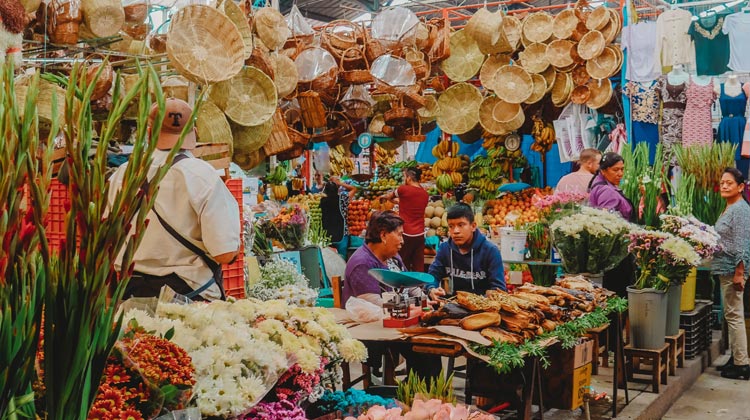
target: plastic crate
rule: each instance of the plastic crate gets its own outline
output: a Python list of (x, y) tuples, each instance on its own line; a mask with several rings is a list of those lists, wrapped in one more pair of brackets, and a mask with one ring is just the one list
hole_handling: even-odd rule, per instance
[(46, 235), (50, 249), (54, 251), (59, 251), (63, 240), (66, 235), (65, 220), (67, 213), (66, 209), (69, 205), (69, 194), (68, 187), (59, 182), (57, 179), (52, 179), (50, 185), (50, 202), (45, 220), (45, 227)]
[(240, 257), (232, 265), (223, 265), (223, 283), (226, 294), (229, 296), (237, 298), (245, 298), (245, 280), (244, 259)]

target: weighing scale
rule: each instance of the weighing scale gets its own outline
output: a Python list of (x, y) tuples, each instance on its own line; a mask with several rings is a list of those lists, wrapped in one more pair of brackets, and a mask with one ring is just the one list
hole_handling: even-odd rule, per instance
[(410, 296), (407, 289), (415, 287), (422, 287), (434, 282), (434, 278), (430, 274), (419, 272), (398, 272), (385, 269), (371, 269), (367, 272), (381, 283), (393, 289), (395, 296), (388, 301), (383, 303), (383, 308), (388, 310), (389, 317), (383, 319), (383, 326), (387, 328), (401, 328), (418, 324), (422, 311), (421, 301), (420, 298)]

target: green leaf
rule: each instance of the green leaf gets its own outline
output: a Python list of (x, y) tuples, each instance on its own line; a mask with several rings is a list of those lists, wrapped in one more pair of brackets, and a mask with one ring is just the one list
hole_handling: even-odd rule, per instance
[(171, 340), (175, 333), (175, 330), (173, 326), (172, 328), (171, 328), (165, 332), (164, 337), (167, 340)]

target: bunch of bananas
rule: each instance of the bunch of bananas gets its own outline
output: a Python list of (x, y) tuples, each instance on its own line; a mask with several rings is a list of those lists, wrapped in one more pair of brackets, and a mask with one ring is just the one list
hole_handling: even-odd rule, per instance
[[(442, 175), (447, 175), (443, 179), (442, 184), (445, 188), (448, 184), (446, 180), (449, 178), (454, 186), (463, 182), (464, 174), (468, 174), (469, 164), (469, 160), (468, 156), (462, 155), (458, 155), (460, 145), (456, 142), (442, 141), (432, 149), (432, 154), (438, 159), (432, 167), (431, 171), (434, 178), (438, 181)], [(442, 188), (438, 187), (439, 191)], [(452, 185), (448, 190), (453, 187)]]
[(374, 157), (376, 165), (381, 166), (387, 166), (394, 165), (396, 162), (397, 149), (392, 150), (388, 150), (376, 144), (375, 147), (375, 155)]
[(273, 196), (273, 198), (277, 201), (285, 201), (288, 196), (289, 192), (287, 186), (285, 185), (271, 184), (271, 189)]
[[(450, 174), (443, 173), (436, 177), (436, 187), (440, 193), (444, 193), (454, 188), (457, 183), (454, 181), (458, 180), (454, 178), (454, 175), (458, 175), (455, 172)], [(459, 181), (460, 184), (460, 178)]]
[(330, 161), (330, 171), (333, 176), (341, 176), (345, 174), (351, 174), (354, 170), (354, 162), (349, 156), (348, 150), (342, 145), (339, 145), (330, 149), (329, 157)]
[(534, 139), (534, 143), (531, 145), (531, 149), (543, 154), (549, 151), (556, 140), (556, 135), (554, 127), (551, 123), (545, 123), (540, 117), (535, 115), (532, 118), (534, 122), (531, 133)]
[(469, 187), (477, 190), (478, 196), (482, 199), (491, 199), (495, 197), (497, 193), (497, 188), (502, 184), (510, 169), (510, 160), (497, 160), (487, 156), (478, 156), (471, 164), (469, 170)]
[(294, 177), (291, 181), (292, 190), (296, 191), (300, 191), (304, 189), (305, 182), (303, 178), (298, 178)]
[(521, 150), (509, 151), (505, 146), (505, 135), (493, 135), (485, 132), (485, 136), (483, 146), (487, 151), (488, 156), (494, 159), (515, 159), (522, 156)]

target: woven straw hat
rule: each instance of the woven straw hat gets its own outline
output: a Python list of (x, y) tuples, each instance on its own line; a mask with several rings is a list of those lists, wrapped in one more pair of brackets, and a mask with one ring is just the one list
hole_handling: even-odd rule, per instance
[(201, 105), (197, 115), (195, 124), (197, 133), (198, 141), (205, 143), (229, 143), (231, 152), (233, 146), (232, 130), (229, 123), (225, 115), (215, 104), (210, 101), (206, 101)]
[(255, 11), (253, 22), (255, 29), (263, 44), (271, 50), (277, 49), (283, 46), (287, 39), (291, 36), (291, 32), (287, 25), (283, 15), (277, 10), (271, 7), (262, 7)]
[(270, 58), (274, 74), (274, 79), (273, 81), (276, 87), (278, 97), (281, 98), (288, 96), (295, 91), (299, 79), (296, 65), (292, 59), (285, 55), (277, 53), (273, 53)]
[(496, 105), (503, 101), (495, 96), (489, 96), (482, 101), (479, 112), (479, 120), (481, 127), (491, 134), (500, 135), (506, 134), (509, 132), (506, 127), (506, 125), (501, 122), (496, 120), (493, 116), (493, 111)]
[(199, 84), (210, 84), (227, 80), (235, 76), (242, 69), (244, 58), (244, 46), (241, 35), (232, 21), (222, 13), (212, 7), (201, 5), (190, 5), (181, 9), (172, 17), (167, 41), (167, 54), (173, 66), (184, 76), (190, 80)]
[(500, 124), (508, 132), (514, 131), (522, 126), (525, 121), (525, 116), (521, 106), (517, 104), (511, 104), (501, 100), (498, 100), (495, 104), (492, 110), (492, 118)]
[(586, 62), (586, 69), (593, 79), (606, 79), (612, 74), (617, 71), (619, 58), (614, 48), (605, 48), (600, 55), (593, 59)]
[(254, 46), (253, 45), (253, 34), (247, 19), (242, 11), (233, 0), (221, 0), (220, 3), (226, 16), (234, 23), (241, 35), (244, 46), (245, 58), (249, 58), (252, 54)]
[(572, 70), (571, 75), (575, 85), (578, 86), (586, 84), (591, 78), (586, 69), (586, 65), (578, 65)]
[(516, 50), (521, 40), (521, 37), (523, 26), (522, 22), (516, 17), (511, 15), (506, 15), (503, 20), (503, 31), (507, 40), (510, 51), (497, 51), (500, 52), (506, 52), (510, 53)]
[(558, 73), (551, 92), (551, 98), (554, 105), (560, 107), (568, 103), (573, 87), (572, 77), (567, 73)]
[(519, 58), (524, 69), (530, 73), (541, 73), (549, 67), (550, 63), (546, 56), (547, 45), (539, 43), (532, 43), (525, 48), (525, 50), (519, 53)]
[(571, 55), (571, 51), (575, 46), (574, 42), (564, 39), (552, 41), (546, 48), (546, 56), (550, 64), (558, 68), (566, 67), (573, 63), (573, 59)]
[(586, 104), (589, 107), (593, 109), (599, 109), (608, 103), (613, 95), (613, 91), (611, 83), (609, 79), (604, 79), (600, 80), (592, 80), (587, 84), (590, 91), (590, 96)]
[(531, 96), (523, 103), (530, 104), (536, 103), (543, 99), (546, 93), (547, 89), (547, 84), (545, 79), (542, 75), (536, 74), (531, 74), (533, 82), (533, 90)]
[(498, 54), (489, 57), (484, 63), (479, 74), (479, 78), (483, 86), (486, 88), (494, 91), (498, 87), (494, 84), (495, 78), (495, 73), (503, 66), (508, 65), (512, 62), (510, 56), (503, 54)]
[(256, 126), (243, 126), (229, 121), (231, 128), (234, 144), (234, 153), (241, 151), (245, 153), (252, 153), (262, 148), (270, 135), (273, 125), (273, 121), (271, 117), (265, 122)]
[(594, 9), (588, 16), (586, 20), (586, 26), (590, 31), (599, 30), (603, 28), (608, 22), (610, 18), (610, 15), (607, 8), (602, 6)]
[(546, 90), (545, 94), (549, 93), (551, 90), (553, 86), (557, 76), (557, 72), (554, 67), (550, 67), (544, 72), (540, 74), (545, 79), (546, 85)]
[(553, 18), (548, 14), (544, 12), (536, 12), (526, 17), (523, 23), (522, 33), (530, 42), (544, 43), (552, 36), (554, 24)]
[(553, 35), (559, 39), (569, 39), (573, 34), (579, 21), (579, 20), (574, 9), (565, 9), (555, 16), (553, 24)]
[(452, 81), (461, 82), (468, 80), (475, 76), (480, 69), (484, 61), (485, 56), (479, 49), (475, 40), (469, 35), (467, 31), (462, 29), (450, 35), (450, 56), (441, 63), (441, 67), (445, 73)]
[(577, 49), (578, 55), (585, 60), (590, 60), (600, 55), (605, 47), (606, 45), (604, 37), (598, 30), (594, 30), (587, 33), (578, 44)]
[(533, 88), (533, 81), (530, 75), (522, 68), (518, 66), (512, 66), (508, 65), (500, 68), (495, 74), (495, 81), (493, 82), (495, 86), (502, 87), (497, 89), (496, 94), (502, 99), (507, 102), (519, 104), (528, 99), (532, 92)]
[(439, 112), (437, 116), (437, 122), (440, 128), (445, 132), (451, 134), (463, 134), (474, 128), (478, 121), (478, 113), (482, 100), (482, 96), (479, 90), (473, 85), (466, 83), (459, 83), (452, 86), (442, 93), (438, 100)]
[(591, 93), (587, 85), (581, 85), (574, 88), (571, 93), (571, 102), (578, 104), (584, 104), (590, 99)]
[(210, 90), (210, 96), (219, 108), (223, 110), (232, 121), (242, 126), (256, 126), (265, 122), (271, 118), (275, 112), (278, 98), (277, 97), (276, 87), (273, 82), (265, 73), (254, 67), (248, 66), (242, 70), (239, 74), (230, 80), (213, 85)]

